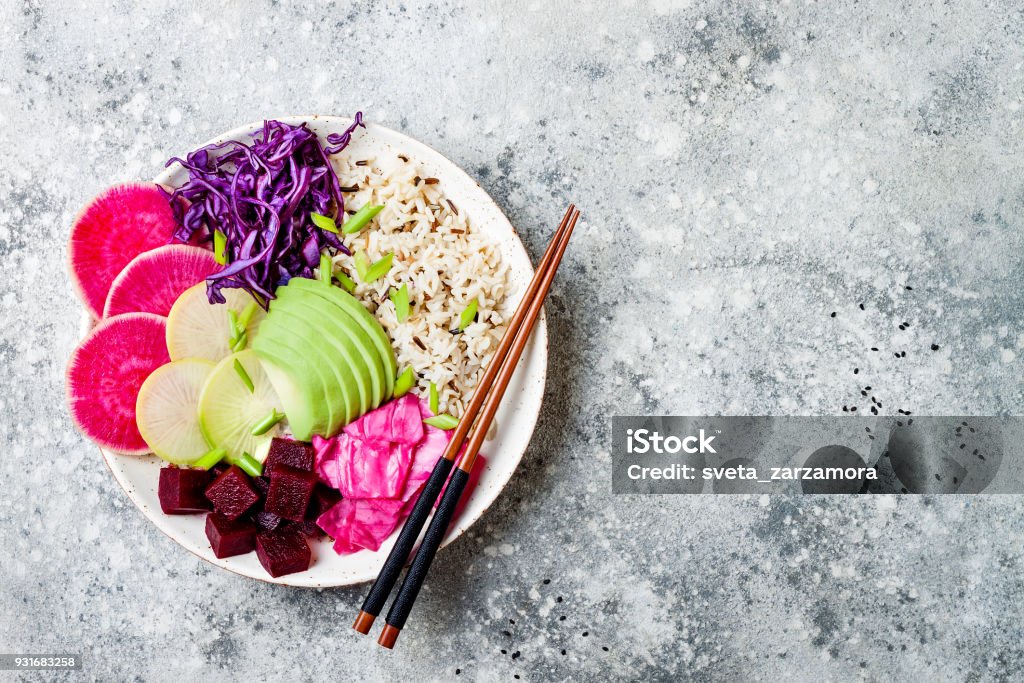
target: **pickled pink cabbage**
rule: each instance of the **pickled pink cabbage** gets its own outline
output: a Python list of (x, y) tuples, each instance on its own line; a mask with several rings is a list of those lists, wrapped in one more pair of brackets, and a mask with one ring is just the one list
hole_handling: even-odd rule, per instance
[[(452, 433), (424, 424), (421, 420), (432, 415), (426, 402), (408, 394), (367, 414), (345, 427), (342, 433), (330, 439), (314, 436), (313, 442), (316, 453), (316, 472), (323, 483), (339, 490), (343, 496), (342, 500), (318, 518), (317, 524), (335, 540), (334, 550), (342, 555), (364, 549), (375, 551), (408, 515), (416, 497), (448, 445)], [(485, 463), (482, 456), (474, 469), (463, 497), (463, 504), (479, 477)]]

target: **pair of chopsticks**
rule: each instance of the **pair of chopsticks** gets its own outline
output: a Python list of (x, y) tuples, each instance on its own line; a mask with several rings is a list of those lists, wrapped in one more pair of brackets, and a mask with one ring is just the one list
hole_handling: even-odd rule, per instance
[[(408, 617), (435, 555), (445, 535), (467, 483), (478, 453), (538, 317), (580, 213), (574, 205), (570, 204), (538, 267), (469, 404), (455, 429), (445, 452), (438, 461), (417, 500), (364, 603), (352, 627), (360, 633), (367, 634), (390, 594), (443, 487), (444, 492), (403, 582), (386, 616), (386, 624), (378, 640), (379, 644), (389, 649), (393, 647)], [(468, 434), (468, 443), (454, 473), (453, 468)]]

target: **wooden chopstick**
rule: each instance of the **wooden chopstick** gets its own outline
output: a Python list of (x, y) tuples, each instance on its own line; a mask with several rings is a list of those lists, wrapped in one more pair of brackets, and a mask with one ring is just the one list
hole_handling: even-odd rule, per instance
[(547, 248), (527, 289), (456, 428), (445, 452), (436, 464), (366, 598), (352, 628), (363, 634), (367, 634), (390, 594), (449, 475), (468, 432), (485, 401), (489, 387), (495, 380), (529, 311), (531, 302), (535, 298), (559, 244), (576, 209), (571, 203)]
[(520, 356), (530, 338), (533, 327), (543, 308), (544, 301), (579, 215), (578, 211), (570, 209), (571, 215), (562, 236), (558, 238), (551, 262), (543, 273), (537, 293), (530, 302), (525, 321), (515, 333), (511, 348), (492, 386), (480, 386), (477, 391), (485, 390), (486, 398), (479, 421), (474, 426), (464, 453), (460, 459), (457, 470), (452, 474), (407, 574), (386, 616), (386, 624), (377, 642), (388, 649), (393, 648), (400, 632), (404, 626), (428, 572), (433, 559), (446, 533), (462, 495), (482, 444), (516, 368)]

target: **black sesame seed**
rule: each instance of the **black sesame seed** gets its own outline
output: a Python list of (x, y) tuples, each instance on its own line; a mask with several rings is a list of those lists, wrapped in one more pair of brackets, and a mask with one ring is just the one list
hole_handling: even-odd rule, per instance
[(514, 679), (518, 680), (520, 679), (520, 675), (516, 674), (514, 675)]
[(588, 630), (581, 633), (583, 637), (587, 637), (589, 634)]
[(461, 673), (461, 669), (456, 668), (455, 673), (456, 675), (460, 675)]
[(908, 291), (912, 291), (913, 289), (913, 287), (908, 285), (904, 288)]
[(502, 633), (503, 635), (507, 637), (511, 637), (512, 634), (507, 630), (503, 630)]
[(549, 579), (544, 579), (543, 582), (544, 585), (547, 585), (551, 583), (551, 580)]
[(602, 646), (602, 650), (606, 652), (610, 651), (608, 650), (610, 649), (606, 646)]
[(521, 652), (519, 651), (517, 651), (513, 653), (511, 658), (514, 660), (519, 658), (521, 656)]
[(852, 412), (856, 412), (858, 407), (854, 406), (850, 408), (851, 413)]
[(507, 654), (507, 650), (505, 649), (501, 649), (500, 652), (502, 655), (506, 655)]
[(516, 623), (515, 620), (510, 618), (509, 621), (510, 623), (514, 625)]
[(865, 307), (863, 303), (860, 303), (859, 306), (860, 310), (865, 310)]
[(879, 351), (878, 347), (871, 347), (871, 351), (875, 351), (875, 352)]
[(867, 392), (862, 390), (861, 392), (862, 396), (866, 396), (865, 397), (868, 395)]
[(871, 391), (871, 386), (869, 385), (864, 387), (866, 391)]
[(568, 652), (564, 649), (561, 650), (561, 655), (565, 656), (567, 653)]
[(859, 368), (855, 368), (853, 372), (854, 375), (859, 374)]
[(562, 596), (558, 596), (556, 599), (556, 602), (561, 603), (563, 600)]
[(834, 318), (838, 315), (837, 314), (834, 310), (830, 315), (830, 317)]
[(933, 343), (930, 348), (931, 348), (932, 351), (936, 351), (940, 348), (938, 344)]
[(559, 618), (559, 621), (565, 621), (567, 617), (565, 615), (561, 615)]

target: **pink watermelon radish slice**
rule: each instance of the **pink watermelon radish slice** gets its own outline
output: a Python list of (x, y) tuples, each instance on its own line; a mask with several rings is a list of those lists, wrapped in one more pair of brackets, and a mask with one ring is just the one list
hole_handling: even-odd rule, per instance
[(110, 285), (123, 268), (135, 257), (144, 252), (169, 243), (177, 226), (170, 204), (156, 184), (135, 184), (116, 185), (102, 193), (83, 209), (72, 228), (69, 246), (70, 269), (73, 282), (90, 313), (98, 319), (101, 315)]
[(209, 275), (221, 268), (210, 250), (200, 247), (181, 244), (161, 246), (136, 256), (114, 280), (110, 287), (103, 310), (104, 318), (131, 312), (147, 312), (167, 317), (173, 304), (185, 290), (201, 282)]
[(66, 376), (67, 395), (71, 416), (82, 433), (102, 447), (121, 453), (140, 454), (150, 450), (140, 433), (136, 421), (136, 401), (140, 388), (151, 372), (170, 361), (165, 342), (166, 318), (149, 313), (128, 313), (101, 321), (83, 340), (72, 353)]

